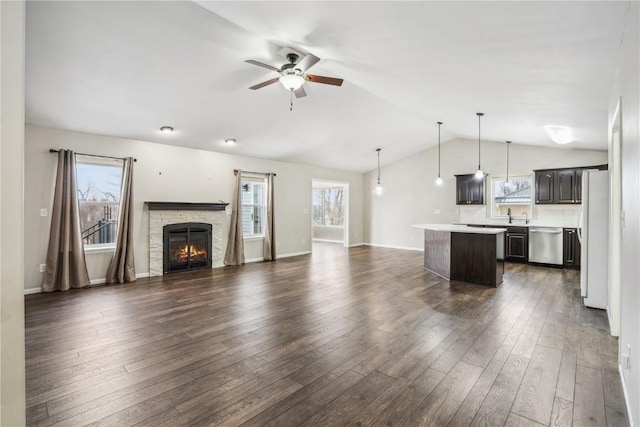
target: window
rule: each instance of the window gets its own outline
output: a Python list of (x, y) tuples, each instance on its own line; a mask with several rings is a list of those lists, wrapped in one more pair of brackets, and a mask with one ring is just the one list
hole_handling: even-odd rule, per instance
[(491, 190), (492, 218), (504, 218), (508, 216), (509, 208), (513, 217), (521, 217), (524, 219), (525, 213), (528, 218), (531, 218), (532, 206), (532, 180), (531, 176), (511, 177), (508, 183), (505, 178), (495, 177), (491, 178)]
[(86, 249), (111, 248), (115, 247), (123, 167), (124, 160), (77, 155), (76, 160), (77, 192), (83, 243)]
[(266, 208), (266, 182), (264, 178), (255, 178), (243, 177), (241, 183), (242, 213), (242, 228), (244, 238), (260, 237), (264, 237), (264, 227)]
[(313, 223), (317, 225), (338, 226), (344, 226), (344, 188), (315, 188), (313, 191)]

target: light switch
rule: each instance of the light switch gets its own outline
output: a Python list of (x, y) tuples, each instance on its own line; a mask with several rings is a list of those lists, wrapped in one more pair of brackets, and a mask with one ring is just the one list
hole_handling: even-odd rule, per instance
[(40, 208), (40, 216), (42, 217), (46, 217), (47, 215), (47, 210), (46, 208), (42, 208), (41, 210)]
[(307, 215), (309, 213), (308, 209), (304, 208), (306, 209), (303, 209), (303, 214)]

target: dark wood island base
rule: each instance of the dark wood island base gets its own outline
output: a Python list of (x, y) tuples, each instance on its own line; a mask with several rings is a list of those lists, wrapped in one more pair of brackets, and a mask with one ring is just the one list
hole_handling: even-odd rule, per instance
[(464, 226), (450, 225), (418, 225), (417, 228), (424, 228), (424, 268), (446, 279), (485, 285), (496, 287), (502, 283), (504, 270), (504, 229), (479, 229), (483, 231)]

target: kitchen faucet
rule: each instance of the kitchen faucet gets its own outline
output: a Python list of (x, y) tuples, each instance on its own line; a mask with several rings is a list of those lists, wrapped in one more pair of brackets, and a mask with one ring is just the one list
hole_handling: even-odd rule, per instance
[(508, 208), (507, 213), (508, 219), (508, 223), (510, 224), (512, 223), (512, 219), (511, 210), (512, 209)]
[(525, 224), (528, 224), (529, 222), (528, 216), (526, 211), (523, 211), (522, 214), (524, 215), (525, 219)]

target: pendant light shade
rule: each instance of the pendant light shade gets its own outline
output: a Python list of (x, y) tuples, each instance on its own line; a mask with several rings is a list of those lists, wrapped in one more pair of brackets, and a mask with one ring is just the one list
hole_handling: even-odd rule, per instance
[(484, 173), (481, 168), (481, 158), (480, 156), (481, 152), (480, 148), (481, 134), (481, 117), (485, 114), (480, 112), (478, 114), (477, 112), (478, 120), (478, 169), (475, 174), (475, 178), (477, 179), (481, 179), (484, 177)]
[(377, 196), (381, 196), (384, 194), (385, 190), (383, 186), (381, 185), (380, 172), (380, 153), (381, 149), (377, 148), (376, 150), (377, 154), (377, 182), (373, 190), (373, 194)]
[(443, 181), (441, 177), (441, 156), (440, 152), (441, 140), (441, 128), (442, 122), (437, 122), (438, 126), (438, 175), (436, 181), (436, 185), (442, 185)]

